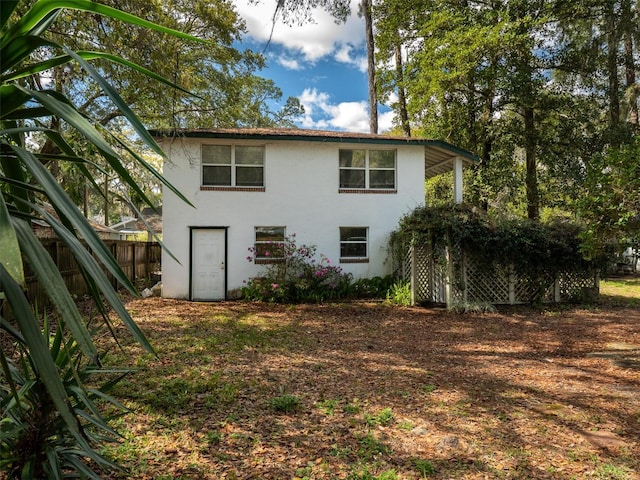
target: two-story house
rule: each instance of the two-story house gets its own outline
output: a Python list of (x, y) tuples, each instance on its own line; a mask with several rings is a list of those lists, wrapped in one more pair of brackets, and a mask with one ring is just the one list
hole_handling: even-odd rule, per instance
[[(245, 280), (260, 274), (262, 263), (275, 260), (267, 257), (269, 242), (276, 242), (295, 233), (297, 245), (316, 245), (318, 254), (324, 255), (357, 278), (384, 276), (392, 271), (387, 250), (390, 233), (396, 228), (401, 217), (425, 202), (424, 179), (453, 169), (455, 200), (462, 201), (462, 168), (476, 159), (474, 155), (444, 142), (425, 139), (354, 133), (286, 129), (191, 129), (168, 133), (154, 132), (170, 160), (163, 165), (163, 174), (195, 207), (188, 205), (165, 187), (163, 196), (164, 242), (171, 253), (163, 252), (162, 261), (163, 296), (201, 301), (226, 299), (237, 295)], [(255, 263), (247, 260), (249, 247), (257, 248)]]

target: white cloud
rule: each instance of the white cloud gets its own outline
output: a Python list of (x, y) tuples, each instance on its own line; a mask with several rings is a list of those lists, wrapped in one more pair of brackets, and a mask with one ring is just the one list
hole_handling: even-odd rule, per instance
[(326, 110), (329, 105), (329, 95), (323, 92), (319, 92), (315, 89), (311, 89), (307, 88), (303, 92), (298, 98), (304, 107), (307, 114), (313, 114), (317, 106), (322, 110)]
[[(305, 110), (305, 114), (295, 122), (302, 128), (339, 130), (355, 132), (369, 132), (369, 117), (366, 84), (360, 93), (341, 84), (340, 69), (358, 70), (366, 75), (367, 61), (365, 49), (364, 22), (357, 14), (359, 0), (351, 0), (352, 14), (344, 24), (336, 24), (333, 18), (323, 10), (316, 10), (313, 15), (315, 23), (289, 26), (277, 18), (275, 27), (272, 22), (277, 0), (261, 0), (257, 4), (244, 0), (232, 0), (240, 15), (246, 22), (248, 35), (251, 40), (263, 45), (270, 45), (266, 52), (272, 62), (292, 71), (306, 70), (306, 75), (302, 76), (298, 73), (290, 73), (296, 77), (281, 82), (291, 90), (290, 94), (298, 97)], [(379, 129), (381, 133), (392, 129), (393, 113), (385, 111), (379, 115)], [(325, 91), (327, 87), (335, 90), (338, 101)], [(346, 97), (345, 90), (352, 92)], [(321, 89), (313, 87), (322, 84)], [(347, 78), (354, 79), (353, 74)]]
[(345, 63), (353, 63), (353, 59), (351, 57), (352, 45), (342, 45), (336, 52), (334, 57), (338, 62)]
[(339, 46), (334, 55), (334, 59), (339, 62), (344, 64), (351, 65), (355, 66), (358, 70), (362, 72), (366, 72), (368, 67), (367, 63), (367, 59), (366, 55), (354, 56), (352, 54), (354, 49), (352, 45), (348, 44), (344, 44)]
[(388, 96), (387, 100), (385, 103), (386, 105), (390, 105), (396, 102), (398, 102), (399, 98), (397, 92), (395, 91), (391, 91)]
[(393, 128), (393, 124), (395, 117), (395, 113), (392, 109), (388, 111), (379, 114), (378, 121), (378, 129), (380, 133), (383, 133), (389, 131)]
[(295, 59), (291, 59), (283, 56), (281, 56), (276, 59), (277, 63), (290, 70), (302, 70), (303, 68), (299, 61)]
[(368, 132), (370, 128), (369, 121), (369, 115), (367, 102), (363, 101), (358, 102), (342, 102), (335, 106), (332, 111), (333, 115), (330, 124), (337, 129), (353, 132)]
[[(362, 101), (332, 103), (330, 95), (324, 92), (319, 92), (315, 89), (306, 88), (299, 98), (305, 109), (305, 115), (299, 119), (299, 123), (302, 128), (319, 129), (327, 129), (366, 133), (370, 130), (369, 121), (368, 102)], [(393, 112), (387, 112), (379, 115), (379, 131), (384, 132), (391, 128), (393, 120)]]
[[(305, 109), (305, 114), (299, 121), (301, 127), (315, 129), (331, 129), (355, 132), (369, 132), (369, 118), (368, 103), (364, 101), (332, 103), (330, 94), (324, 92), (320, 92), (315, 89), (306, 88), (299, 97), (300, 101)], [(394, 112), (390, 110), (379, 114), (378, 124), (380, 134), (393, 128)]]
[[(331, 15), (319, 8), (313, 12), (314, 23), (306, 23), (302, 25), (285, 25), (280, 18), (276, 19), (275, 27), (272, 23), (273, 16), (276, 6), (277, 0), (262, 0), (257, 4), (250, 4), (248, 0), (233, 0), (239, 14), (246, 21), (248, 35), (257, 41), (267, 43), (271, 37), (270, 44), (282, 46), (291, 53), (300, 53), (306, 62), (313, 63), (325, 57), (337, 57), (340, 53), (343, 62), (354, 64), (360, 68), (361, 58), (352, 58), (349, 54), (349, 49), (361, 47), (364, 43), (364, 21), (356, 15), (358, 0), (352, 0), (352, 13), (345, 23), (337, 24)], [(344, 57), (345, 49), (348, 57)]]

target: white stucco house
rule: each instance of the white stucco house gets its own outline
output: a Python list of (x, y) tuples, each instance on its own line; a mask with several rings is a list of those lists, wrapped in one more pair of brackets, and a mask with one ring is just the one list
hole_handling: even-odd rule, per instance
[[(455, 200), (462, 201), (462, 167), (475, 160), (475, 155), (441, 141), (369, 134), (289, 129), (190, 129), (151, 132), (159, 141), (169, 160), (163, 167), (163, 174), (195, 207), (189, 206), (166, 187), (163, 193), (163, 241), (173, 256), (163, 250), (162, 263), (163, 296), (201, 301), (222, 300), (238, 296), (244, 281), (261, 273), (261, 261), (274, 261), (262, 257), (267, 242), (280, 240), (295, 233), (297, 245), (315, 245), (317, 250), (357, 278), (383, 276), (391, 272), (387, 249), (389, 237), (403, 215), (425, 202), (424, 179), (453, 169)], [(249, 246), (259, 250), (255, 263), (247, 261)]]

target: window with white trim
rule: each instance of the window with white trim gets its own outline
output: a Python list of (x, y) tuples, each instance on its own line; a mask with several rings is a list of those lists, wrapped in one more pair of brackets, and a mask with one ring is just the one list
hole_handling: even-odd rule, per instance
[(357, 260), (364, 260), (368, 258), (368, 227), (340, 227), (340, 261)]
[(254, 257), (256, 261), (279, 261), (284, 259), (283, 250), (286, 232), (286, 227), (282, 226), (257, 226), (255, 229)]
[(340, 189), (386, 190), (396, 190), (396, 150), (390, 150), (342, 149), (340, 148), (339, 153), (340, 183)]
[(264, 146), (232, 145), (220, 145), (206, 144), (201, 146), (202, 164), (202, 185), (216, 187), (264, 187)]

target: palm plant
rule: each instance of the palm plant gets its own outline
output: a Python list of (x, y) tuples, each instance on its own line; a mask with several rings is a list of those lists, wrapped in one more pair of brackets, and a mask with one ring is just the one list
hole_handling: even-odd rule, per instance
[[(96, 451), (101, 441), (115, 435), (95, 404), (95, 400), (123, 407), (106, 393), (123, 372), (111, 371), (115, 378), (100, 387), (89, 387), (85, 381), (100, 367), (100, 355), (87, 325), (65, 285), (57, 267), (32, 231), (31, 221), (36, 218), (45, 220), (73, 253), (106, 326), (113, 332), (107, 312), (112, 308), (133, 337), (149, 352), (153, 349), (124, 306), (109, 280), (105, 271), (131, 292), (136, 291), (107, 249), (47, 167), (49, 161), (72, 162), (84, 175), (88, 184), (99, 189), (88, 165), (96, 165), (78, 150), (77, 143), (67, 140), (69, 134), (83, 139), (88, 150), (98, 153), (129, 188), (149, 203), (143, 191), (124, 167), (118, 151), (124, 151), (184, 199), (142, 156), (111, 132), (82, 115), (69, 99), (38, 81), (38, 76), (54, 68), (74, 62), (82, 68), (120, 110), (137, 134), (152, 151), (162, 155), (160, 148), (126, 104), (91, 62), (96, 59), (125, 65), (173, 87), (177, 87), (140, 66), (104, 52), (74, 51), (46, 39), (47, 30), (63, 9), (83, 10), (190, 40), (198, 39), (88, 0), (42, 0), (24, 3), (31, 5), (21, 17), (17, 12), (21, 6), (19, 0), (1, 0), (0, 5), (0, 287), (0, 409), (0, 470), (9, 472), (11, 477), (32, 478), (99, 477), (93, 469), (118, 467)], [(27, 262), (38, 278), (57, 314), (55, 323), (41, 316), (25, 296), (23, 262)], [(38, 153), (29, 143), (35, 135), (43, 136), (56, 148)], [(43, 207), (46, 203), (54, 208), (55, 216)], [(65, 125), (65, 133), (50, 125)]]

